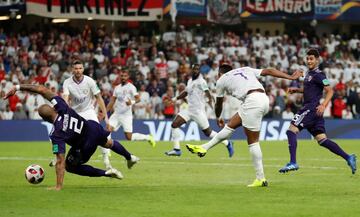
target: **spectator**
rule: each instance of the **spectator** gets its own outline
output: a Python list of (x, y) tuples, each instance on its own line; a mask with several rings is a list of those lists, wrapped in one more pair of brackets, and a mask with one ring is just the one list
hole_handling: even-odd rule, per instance
[(344, 100), (343, 101), (343, 96), (341, 94), (337, 94), (336, 98), (333, 103), (334, 104), (333, 109), (333, 114), (334, 118), (341, 119), (343, 115), (343, 112), (346, 108), (346, 104)]
[(153, 92), (153, 96), (152, 94), (150, 101), (151, 105), (151, 113), (150, 117), (152, 118), (159, 119), (164, 119), (164, 117), (162, 111), (163, 109), (162, 99), (159, 97), (157, 92)]
[(168, 87), (167, 91), (166, 92), (162, 97), (162, 101), (164, 106), (163, 109), (163, 113), (166, 119), (172, 119), (174, 117), (175, 111), (175, 102), (171, 99), (175, 96), (174, 95), (173, 87)]
[(353, 119), (353, 114), (352, 114), (350, 106), (347, 106), (345, 110), (343, 110), (342, 117), (342, 119), (346, 119), (349, 120)]
[(0, 114), (3, 114), (1, 115), (2, 119), (3, 120), (12, 120), (13, 118), (14, 113), (10, 110), (10, 106), (8, 105), (7, 104), (5, 111), (1, 112), (0, 110)]
[(290, 106), (286, 106), (286, 110), (282, 112), (282, 116), (281, 114), (282, 119), (286, 120), (290, 120), (293, 119), (294, 115), (295, 114), (291, 111), (291, 107)]
[(144, 84), (142, 85), (141, 86), (139, 92), (138, 91), (140, 98), (140, 102), (136, 103), (134, 106), (134, 117), (140, 119), (148, 119), (150, 116), (150, 96), (148, 92), (146, 92), (146, 89)]
[(17, 103), (16, 106), (16, 110), (14, 111), (13, 118), (15, 120), (21, 120), (28, 119), (27, 115), (26, 114), (22, 104), (21, 103)]

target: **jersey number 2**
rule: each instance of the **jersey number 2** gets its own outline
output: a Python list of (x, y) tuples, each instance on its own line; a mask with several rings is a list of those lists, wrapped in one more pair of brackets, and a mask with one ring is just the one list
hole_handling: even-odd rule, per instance
[(83, 126), (84, 122), (82, 121), (80, 121), (80, 125), (79, 127), (78, 119), (74, 118), (75, 117), (70, 117), (70, 121), (69, 128), (70, 129), (79, 134), (81, 134), (81, 133)]

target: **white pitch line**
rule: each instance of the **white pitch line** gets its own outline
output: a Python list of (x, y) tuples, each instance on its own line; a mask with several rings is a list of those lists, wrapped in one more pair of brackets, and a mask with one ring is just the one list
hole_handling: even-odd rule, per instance
[[(217, 163), (202, 162), (176, 161), (170, 161), (156, 160), (160, 158), (147, 158), (145, 159), (141, 159), (140, 162), (150, 163), (154, 164), (163, 165), (170, 165), (168, 164), (177, 165), (193, 165), (195, 164), (205, 166), (217, 166), (238, 167), (253, 167), (253, 165), (249, 163), (240, 163), (236, 162), (232, 163), (227, 162)], [(51, 158), (41, 157), (8, 157), (2, 156), (1, 158), (0, 156), (0, 161), (45, 161), (50, 162)], [(322, 166), (301, 166), (301, 168), (314, 169), (335, 170), (340, 170), (338, 169), (344, 170), (349, 168), (345, 167)], [(284, 165), (268, 164), (263, 165), (266, 167), (275, 168), (279, 168), (283, 166)], [(115, 162), (124, 162), (124, 160), (117, 160), (113, 159), (110, 161)], [(95, 160), (91, 160), (91, 162), (102, 162), (102, 160), (101, 160), (93, 159)], [(187, 160), (182, 158), (181, 158), (177, 158), (180, 160)], [(245, 159), (249, 161), (251, 159)]]

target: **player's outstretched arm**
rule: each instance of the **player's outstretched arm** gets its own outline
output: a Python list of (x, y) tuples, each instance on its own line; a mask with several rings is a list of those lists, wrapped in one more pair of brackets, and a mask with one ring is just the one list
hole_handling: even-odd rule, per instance
[(108, 123), (108, 117), (106, 108), (105, 103), (101, 95), (101, 93), (99, 93), (95, 95), (96, 100), (100, 108), (100, 109), (104, 115), (105, 121), (107, 125)]
[(65, 154), (61, 153), (59, 153), (57, 154), (56, 155), (57, 160), (56, 165), (56, 186), (52, 188), (49, 189), (51, 190), (61, 190), (63, 186), (63, 183), (65, 171)]
[(275, 69), (270, 68), (268, 69), (263, 69), (261, 73), (262, 76), (267, 76), (269, 75), (274, 77), (287, 79), (291, 80), (295, 80), (302, 76), (303, 76), (303, 72), (299, 70), (295, 71), (292, 75), (288, 75), (288, 74)]
[(303, 91), (303, 88), (295, 88), (291, 87), (287, 89), (287, 91), (289, 94), (298, 93), (303, 93), (304, 89)]
[(11, 96), (15, 94), (17, 90), (32, 92), (32, 93), (36, 93), (41, 95), (46, 99), (50, 101), (56, 94), (47, 88), (41, 85), (23, 84), (22, 84), (14, 86), (5, 96), (4, 99), (6, 99)]

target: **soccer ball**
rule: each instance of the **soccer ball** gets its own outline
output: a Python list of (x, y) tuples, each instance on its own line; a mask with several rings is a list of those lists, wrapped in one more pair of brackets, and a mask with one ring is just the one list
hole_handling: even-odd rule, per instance
[(25, 177), (29, 183), (34, 184), (38, 184), (42, 182), (44, 178), (45, 175), (44, 170), (42, 167), (36, 164), (31, 164), (33, 165), (28, 166), (25, 171)]

